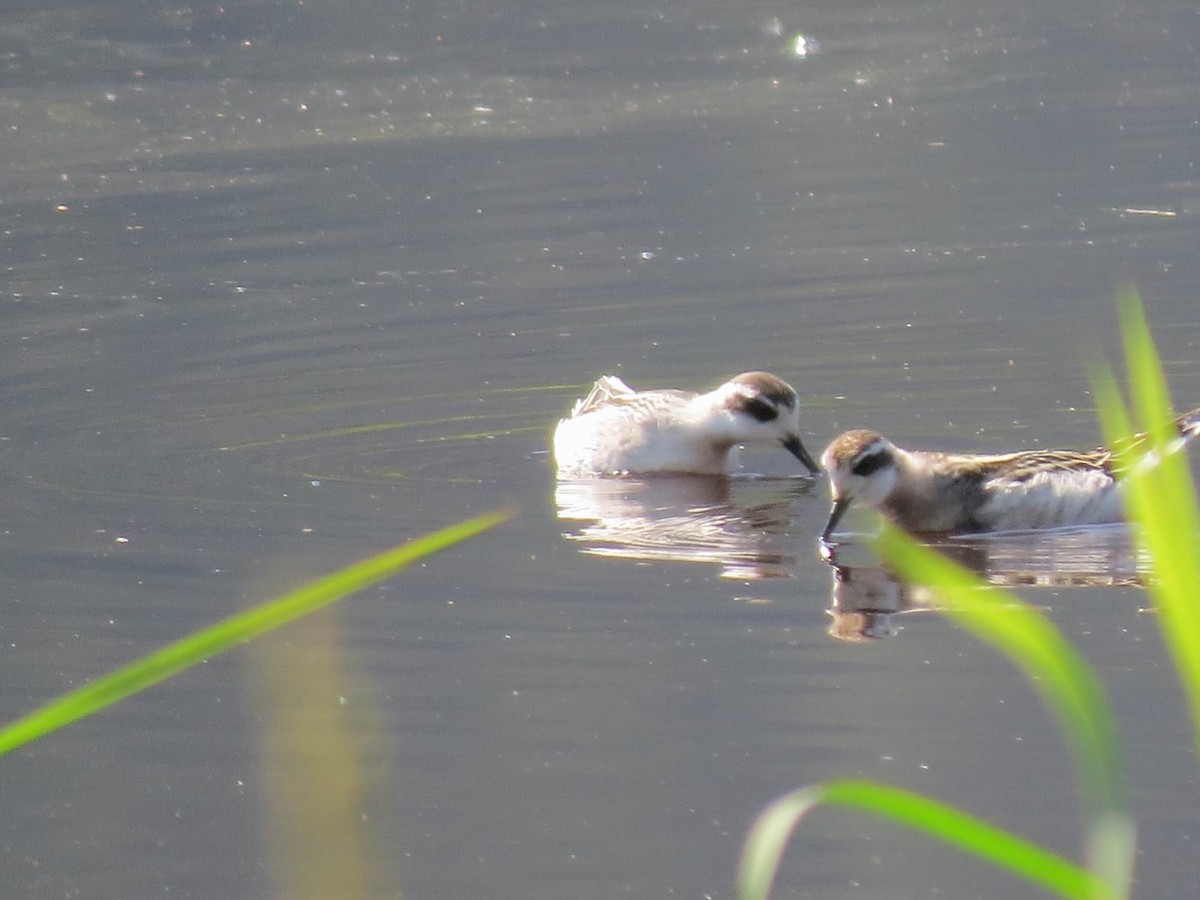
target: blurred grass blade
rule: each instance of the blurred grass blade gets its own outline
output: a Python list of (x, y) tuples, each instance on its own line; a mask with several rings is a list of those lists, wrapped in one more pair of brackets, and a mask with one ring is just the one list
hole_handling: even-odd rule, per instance
[(977, 575), (920, 544), (897, 528), (887, 525), (876, 543), (877, 550), (902, 578), (929, 587), (948, 602), (942, 611), (967, 631), (1003, 652), (1026, 676), (1048, 706), (1073, 757), (1088, 820), (1087, 841), (1089, 868), (1105, 880), (1113, 897), (1127, 897), (1133, 869), (1134, 831), (1124, 784), (1124, 766), (1115, 720), (1103, 686), (1094, 670), (1041, 613), (1012, 594), (988, 586)]
[(1084, 780), (1085, 800), (1103, 810), (1126, 808), (1122, 779), (1123, 767), (1114, 719), (1102, 685), (1092, 668), (1041, 613), (1015, 596), (988, 586), (974, 573), (949, 560), (894, 527), (886, 527), (876, 543), (880, 553), (902, 578), (931, 588), (948, 601), (943, 612), (963, 628), (1001, 651), (1027, 676), (1059, 722)]
[(786, 844), (801, 818), (818, 805), (838, 805), (862, 810), (921, 830), (1063, 897), (1084, 900), (1108, 896), (1104, 883), (1085, 869), (1026, 840), (999, 829), (975, 817), (929, 798), (890, 786), (864, 780), (848, 779), (802, 788), (773, 801), (757, 818), (748, 834), (738, 866), (737, 884), (739, 900), (767, 900)]
[(401, 897), (402, 855), (393, 850), (401, 840), (397, 800), (400, 788), (391, 775), (395, 739), (388, 733), (374, 684), (361, 676), (343, 633), (341, 619), (334, 615), (311, 616), (289, 626), (286, 638), (257, 640), (246, 648), (245, 682), (258, 734), (259, 763), (258, 770), (266, 852), (262, 861), (274, 885), (266, 896), (291, 900), (366, 900)]
[(245, 641), (272, 630), (353, 593), (380, 582), (414, 562), (488, 530), (511, 517), (512, 512), (500, 511), (481, 515), (405, 543), (305, 585), (278, 598), (229, 617), (93, 681), (54, 700), (0, 729), (0, 755), (8, 752), (100, 710)]
[(1130, 289), (1120, 292), (1118, 304), (1129, 386), (1132, 393), (1135, 430), (1150, 432), (1156, 439), (1156, 443), (1166, 444), (1172, 436), (1171, 424), (1172, 417), (1168, 386), (1137, 293)]
[[(1147, 587), (1157, 609), (1163, 636), (1184, 689), (1192, 719), (1194, 746), (1200, 755), (1200, 512), (1197, 508), (1196, 490), (1186, 453), (1168, 452), (1178, 435), (1171, 426), (1172, 415), (1165, 377), (1137, 295), (1131, 291), (1120, 297), (1126, 362), (1133, 405), (1132, 422), (1111, 371), (1097, 371), (1093, 377), (1098, 407), (1109, 445), (1120, 448), (1119, 461), (1127, 474), (1124, 498), (1130, 519), (1137, 525), (1136, 538), (1151, 561), (1153, 577)], [(1153, 465), (1139, 464), (1131, 446), (1130, 435), (1139, 428), (1150, 433)]]

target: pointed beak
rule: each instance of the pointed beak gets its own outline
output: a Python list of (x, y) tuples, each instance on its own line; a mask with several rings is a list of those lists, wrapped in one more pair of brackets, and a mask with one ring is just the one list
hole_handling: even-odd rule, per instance
[(813, 475), (818, 474), (821, 470), (801, 442), (798, 436), (793, 435), (782, 441), (784, 447), (803, 463)]
[(822, 533), (821, 538), (821, 542), (828, 542), (833, 531), (846, 511), (851, 505), (851, 498), (846, 495), (835, 500), (833, 507), (826, 525)]

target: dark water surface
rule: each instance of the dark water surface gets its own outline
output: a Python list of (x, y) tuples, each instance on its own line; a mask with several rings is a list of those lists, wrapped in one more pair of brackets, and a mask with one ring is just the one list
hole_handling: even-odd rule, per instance
[[(0, 605), (0, 714), (6, 719), (191, 630), (358, 557), (473, 513), (515, 503), (516, 521), (313, 619), (204, 665), (1, 761), (0, 894), (13, 897), (729, 898), (736, 853), (754, 812), (785, 789), (837, 776), (865, 776), (928, 792), (1077, 857), (1081, 841), (1073, 777), (1057, 735), (1028, 686), (1004, 663), (866, 566), (849, 594), (813, 549), (828, 508), (824, 485), (788, 477), (699, 486), (555, 486), (546, 449), (550, 427), (597, 374), (612, 370), (639, 386), (708, 387), (745, 368), (771, 369), (800, 387), (811, 450), (850, 425), (871, 425), (903, 442), (961, 448), (1092, 445), (1098, 440), (1085, 364), (1096, 347), (1114, 347), (1114, 287), (1139, 285), (1181, 406), (1199, 403), (1200, 17), (1193, 3), (1133, 2), (1062, 8), (1041, 3), (606, 3), (126, 2), (8, 3), (0, 14), (0, 253), (6, 284), (0, 311), (0, 485), (4, 495)], [(1194, 897), (1200, 791), (1183, 708), (1120, 534), (966, 548), (968, 560), (1023, 587), (1100, 669), (1122, 718), (1141, 833), (1138, 897)], [(781, 877), (779, 897), (1036, 897), (1040, 893), (912, 834), (850, 814), (822, 810), (800, 829)], [(752, 471), (795, 476), (786, 454), (750, 453)], [(799, 59), (788, 51), (798, 30), (817, 39), (821, 52)]]

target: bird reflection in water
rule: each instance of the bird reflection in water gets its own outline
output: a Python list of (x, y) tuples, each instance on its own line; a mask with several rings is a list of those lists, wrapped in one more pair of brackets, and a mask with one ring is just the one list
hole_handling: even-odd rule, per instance
[[(1004, 587), (1056, 588), (1065, 587), (1142, 587), (1149, 571), (1148, 562), (1131, 544), (1128, 525), (1112, 525), (997, 535), (944, 538), (931, 545), (945, 556), (980, 575), (989, 584)], [(830, 624), (827, 633), (840, 640), (858, 642), (894, 636), (900, 629), (900, 617), (937, 609), (936, 596), (923, 586), (904, 582), (880, 562), (865, 544), (849, 543), (823, 546), (822, 554), (831, 566)]]
[(722, 578), (753, 580), (790, 577), (801, 545), (790, 529), (793, 498), (814, 493), (814, 482), (807, 478), (783, 478), (660, 476), (646, 479), (595, 479), (558, 482), (555, 494), (558, 518), (572, 525), (562, 533), (566, 539), (579, 543), (581, 551), (591, 555), (629, 559), (708, 563), (720, 566)]

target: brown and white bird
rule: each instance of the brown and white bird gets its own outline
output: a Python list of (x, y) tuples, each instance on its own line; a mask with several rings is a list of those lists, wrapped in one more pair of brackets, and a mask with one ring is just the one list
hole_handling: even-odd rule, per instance
[[(829, 475), (833, 507), (821, 539), (827, 541), (850, 505), (870, 507), (911, 532), (962, 533), (1023, 530), (1119, 522), (1125, 520), (1121, 497), (1121, 472), (1115, 452), (1104, 448), (1088, 451), (1058, 450), (1025, 450), (995, 454), (950, 453), (902, 449), (876, 432), (861, 429), (845, 432), (830, 443), (820, 458)], [(1200, 434), (1200, 408), (1176, 418), (1177, 437), (1170, 449), (1177, 452)], [(1149, 452), (1148, 435), (1135, 436), (1133, 448)]]

